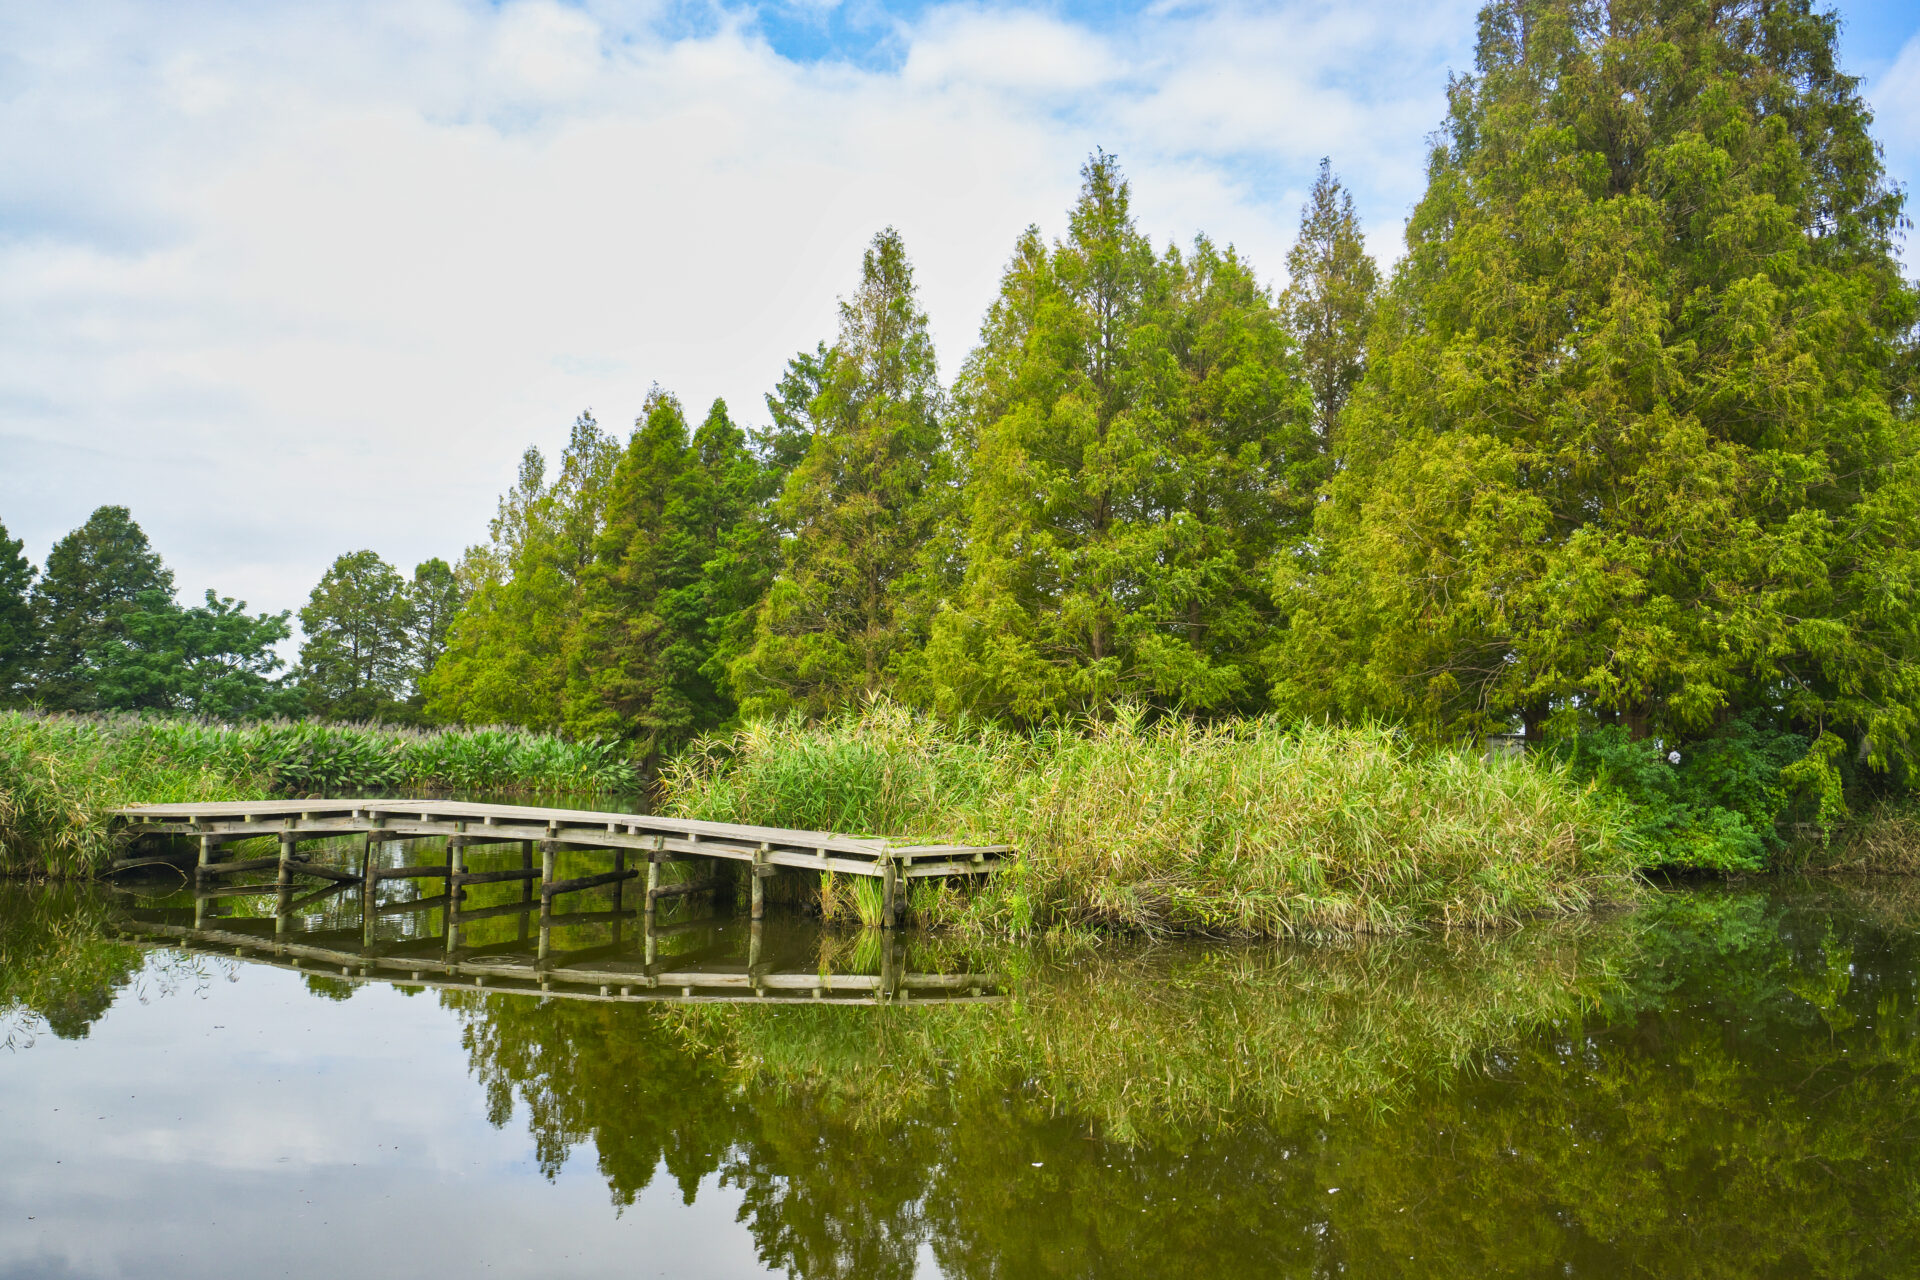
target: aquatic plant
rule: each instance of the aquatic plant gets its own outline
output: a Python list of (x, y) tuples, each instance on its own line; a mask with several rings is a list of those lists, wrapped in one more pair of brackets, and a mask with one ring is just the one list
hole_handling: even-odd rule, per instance
[(1554, 766), (1416, 745), (1385, 726), (1286, 725), (1267, 718), (1207, 724), (1173, 716), (1150, 724), (1130, 714), (1073, 728), (1025, 732), (945, 723), (884, 703), (823, 723), (755, 723), (726, 738), (703, 740), (662, 774), (666, 806), (685, 816), (1017, 847), (1018, 859), (978, 893), (922, 896), (935, 919), (1005, 934), (1081, 924), (1236, 936), (1403, 929), (1423, 920), (1476, 927), (1572, 910), (1632, 892), (1634, 848), (1624, 834), (1623, 806)]

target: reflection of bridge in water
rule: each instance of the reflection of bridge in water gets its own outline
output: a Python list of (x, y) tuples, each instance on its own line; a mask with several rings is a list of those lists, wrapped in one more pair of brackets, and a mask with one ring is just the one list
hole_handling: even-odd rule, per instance
[[(873, 931), (865, 938), (868, 963), (805, 967), (776, 948), (769, 962), (764, 921), (746, 923), (746, 956), (739, 956), (737, 923), (723, 916), (660, 926), (650, 914), (641, 918), (636, 937), (623, 937), (622, 923), (640, 914), (631, 910), (573, 913), (569, 924), (611, 924), (612, 944), (544, 955), (528, 945), (527, 929), (509, 941), (474, 947), (461, 946), (457, 922), (437, 933), (386, 941), (369, 940), (370, 926), (382, 913), (380, 904), (361, 904), (362, 929), (296, 931), (291, 923), (320, 899), (348, 894), (349, 885), (335, 886), (296, 900), (270, 885), (252, 887), (253, 894), (277, 896), (275, 916), (207, 918), (206, 906), (222, 892), (197, 892), (195, 909), (139, 907), (120, 912), (114, 924), (130, 941), (194, 953), (225, 956), (347, 982), (378, 981), (443, 989), (497, 991), (541, 997), (628, 1002), (874, 1004), (994, 1001), (1000, 999), (998, 974), (908, 972), (905, 939)], [(661, 941), (705, 934), (710, 944), (677, 954), (661, 955)], [(514, 904), (523, 924), (539, 908)], [(456, 922), (459, 915), (440, 905), (442, 920)]]
[[(905, 972), (906, 942), (892, 929), (872, 931), (849, 949), (863, 958), (846, 966), (796, 954), (776, 922), (771, 948), (764, 913), (768, 883), (781, 873), (850, 875), (876, 885), (881, 924), (897, 924), (911, 880), (990, 872), (1005, 848), (898, 844), (866, 837), (633, 815), (431, 800), (312, 800), (135, 806), (116, 815), (129, 832), (173, 849), (121, 865), (168, 864), (192, 881), (192, 908), (129, 910), (121, 922), (127, 936), (156, 945), (222, 954), (350, 981), (370, 980), (592, 1000), (877, 1003), (998, 999), (993, 975)], [(727, 866), (738, 866), (749, 893), (746, 939), (724, 916), (665, 923), (737, 892)], [(278, 853), (256, 857), (219, 855), (243, 841), (276, 842)], [(644, 896), (628, 897), (627, 883), (644, 875)], [(439, 880), (444, 892), (426, 897), (416, 885)], [(273, 880), (246, 882), (246, 874), (270, 872)], [(250, 908), (271, 898), (272, 915)], [(703, 941), (689, 953), (680, 942)]]

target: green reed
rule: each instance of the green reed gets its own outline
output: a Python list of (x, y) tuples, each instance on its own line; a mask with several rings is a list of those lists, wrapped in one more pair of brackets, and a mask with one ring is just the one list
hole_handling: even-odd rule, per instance
[(1080, 926), (1247, 936), (1336, 931), (1396, 931), (1424, 921), (1477, 927), (1572, 911), (1634, 891), (1633, 856), (1618, 802), (1549, 765), (1418, 746), (1385, 726), (1286, 725), (1266, 718), (1208, 724), (1172, 717), (1150, 724), (1133, 715), (1067, 729), (1022, 733), (941, 722), (885, 703), (820, 724), (764, 723), (697, 744), (662, 775), (666, 805), (684, 816), (956, 842), (1013, 844), (1019, 857), (976, 894), (927, 894), (916, 903), (921, 919), (1004, 935)]
[(279, 721), (234, 725), (132, 715), (78, 716), (0, 712), (0, 872), (87, 873), (104, 865), (116, 850), (108, 816), (119, 805), (203, 800), (403, 792), (483, 791), (498, 794), (628, 795), (640, 788), (640, 777), (618, 744), (594, 740), (574, 742), (530, 731), (497, 728), (424, 730), (377, 725)]

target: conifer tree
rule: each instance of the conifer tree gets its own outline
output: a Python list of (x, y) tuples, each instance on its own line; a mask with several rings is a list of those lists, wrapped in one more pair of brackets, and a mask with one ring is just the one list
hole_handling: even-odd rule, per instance
[(1746, 712), (1766, 716), (1816, 742), (1803, 773), (1828, 772), (1843, 743), (1882, 765), (1911, 755), (1920, 724), (1919, 483), (1910, 395), (1916, 299), (1892, 254), (1903, 198), (1883, 173), (1856, 81), (1835, 66), (1836, 19), (1796, 0), (1728, 4), (1699, 0), (1503, 0), (1482, 10), (1476, 74), (1458, 80), (1403, 261), (1377, 315), (1368, 371), (1341, 424), (1345, 465), (1321, 514), (1318, 572), (1282, 572), (1279, 597), (1292, 616), (1275, 695), (1292, 710), (1388, 711), (1450, 735), (1574, 715), (1618, 719), (1634, 734), (1685, 740)]
[(718, 696), (701, 670), (706, 657), (704, 621), (695, 588), (714, 541), (696, 509), (706, 487), (679, 400), (655, 387), (607, 489), (607, 519), (584, 583), (582, 613), (568, 691), (567, 729), (575, 733), (629, 738), (648, 758), (716, 719)]
[(0, 525), (0, 706), (11, 705), (25, 695), (37, 654), (37, 631), (31, 606), (31, 591), (35, 574), (34, 567), (24, 554), (24, 542), (9, 537), (4, 525)]
[(1325, 458), (1279, 313), (1244, 261), (1200, 238), (1190, 255), (1157, 255), (1131, 220), (1128, 189), (1113, 158), (1100, 152), (1088, 161), (1067, 238), (1049, 249), (1035, 228), (1022, 236), (960, 385), (974, 447), (966, 495), (967, 561), (964, 587), (935, 621), (929, 663), (936, 699), (945, 706), (1037, 720), (1103, 706), (1122, 696), (1204, 711), (1257, 706), (1264, 696), (1256, 659), (1267, 638), (1265, 579), (1269, 557), (1303, 525)]
[(1299, 234), (1286, 260), (1290, 279), (1281, 302), (1314, 400), (1316, 426), (1323, 437), (1331, 438), (1338, 418), (1364, 368), (1365, 340), (1379, 282), (1377, 267), (1365, 249), (1351, 195), (1332, 174), (1329, 161), (1323, 157), (1314, 187), (1303, 210)]
[(426, 712), (431, 718), (471, 724), (501, 723), (551, 730), (561, 728), (583, 583), (605, 518), (605, 491), (622, 451), (588, 411), (576, 418), (556, 476), (548, 481), (545, 457), (535, 447), (525, 451), (516, 485), (501, 499), (486, 545), (469, 548), (456, 572), (466, 601), (449, 628), (446, 648), (425, 680)]
[(108, 505), (97, 508), (83, 525), (54, 544), (45, 570), (33, 590), (32, 601), (40, 647), (33, 687), (33, 700), (52, 710), (85, 710), (98, 709), (99, 660), (105, 648), (126, 637), (125, 618), (147, 594), (169, 603), (173, 600), (173, 578), (126, 507)]
[(744, 709), (761, 714), (795, 709), (813, 713), (893, 687), (895, 665), (924, 639), (923, 553), (947, 496), (941, 389), (925, 315), (920, 311), (910, 263), (897, 230), (879, 232), (864, 255), (860, 287), (840, 308), (840, 333), (818, 373), (820, 388), (806, 408), (812, 431), (805, 455), (788, 477), (774, 517), (791, 535), (784, 548), (784, 566), (756, 615), (753, 644), (730, 663), (730, 678)]

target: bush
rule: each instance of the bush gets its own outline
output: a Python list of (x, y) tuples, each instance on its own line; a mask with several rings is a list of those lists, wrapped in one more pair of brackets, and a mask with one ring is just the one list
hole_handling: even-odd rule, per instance
[(1650, 739), (1632, 741), (1618, 725), (1591, 728), (1561, 741), (1556, 749), (1577, 779), (1594, 782), (1625, 801), (1630, 839), (1640, 846), (1642, 864), (1650, 868), (1728, 872), (1759, 872), (1790, 843), (1783, 829), (1794, 821), (1836, 816), (1822, 803), (1820, 783), (1831, 767), (1804, 736), (1765, 727), (1752, 718), (1740, 718), (1712, 738), (1673, 746)]

